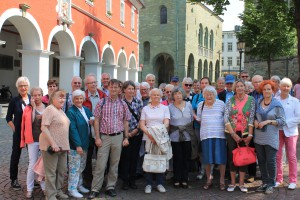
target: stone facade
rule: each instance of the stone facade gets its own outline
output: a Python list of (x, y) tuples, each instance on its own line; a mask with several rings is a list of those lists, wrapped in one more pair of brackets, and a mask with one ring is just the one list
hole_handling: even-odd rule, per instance
[[(140, 66), (143, 66), (142, 77), (149, 73), (153, 73), (157, 76), (158, 83), (165, 82), (169, 82), (172, 75), (178, 75), (181, 79), (186, 76), (190, 76), (194, 79), (199, 79), (205, 75), (210, 77), (214, 82), (215, 78), (215, 69), (217, 65), (220, 72), (219, 61), (219, 56), (218, 51), (221, 52), (222, 42), (222, 24), (223, 20), (217, 16), (212, 15), (212, 11), (201, 4), (191, 4), (181, 0), (145, 0), (145, 8), (140, 10), (139, 37), (140, 35)], [(166, 12), (167, 16), (166, 24), (161, 22), (162, 18)], [(162, 9), (167, 11), (162, 13)], [(200, 34), (202, 43), (200, 44)], [(200, 24), (202, 28), (200, 32)]]

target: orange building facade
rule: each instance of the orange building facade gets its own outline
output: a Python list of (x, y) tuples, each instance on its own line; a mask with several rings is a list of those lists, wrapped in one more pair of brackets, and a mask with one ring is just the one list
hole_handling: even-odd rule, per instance
[(35, 0), (26, 0), (26, 2), (15, 0), (1, 0), (0, 14), (0, 85), (8, 85), (16, 95), (15, 82), (18, 76), (22, 75), (28, 77), (32, 86), (40, 86), (45, 92), (47, 87), (46, 84), (49, 79), (56, 79), (59, 83), (60, 87), (68, 91), (71, 89), (71, 80), (73, 76), (79, 76), (84, 78), (86, 74), (92, 73), (96, 74), (99, 86), (101, 73), (105, 72), (110, 74), (112, 78), (117, 78), (122, 81), (129, 80), (138, 81), (139, 45), (138, 36), (139, 10), (145, 5), (139, 0), (49, 0), (45, 1)]

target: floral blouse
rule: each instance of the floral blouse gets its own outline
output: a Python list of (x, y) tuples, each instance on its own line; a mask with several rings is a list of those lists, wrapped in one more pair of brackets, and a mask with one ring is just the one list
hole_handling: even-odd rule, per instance
[(254, 98), (248, 95), (246, 95), (244, 99), (241, 101), (236, 101), (235, 96), (231, 97), (226, 104), (224, 117), (225, 125), (229, 124), (230, 123), (234, 131), (241, 131), (243, 136), (244, 135), (248, 134), (248, 126), (253, 126), (255, 113), (255, 102)]

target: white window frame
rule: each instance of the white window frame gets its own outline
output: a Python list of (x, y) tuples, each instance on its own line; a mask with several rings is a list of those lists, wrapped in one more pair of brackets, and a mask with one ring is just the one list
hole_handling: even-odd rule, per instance
[[(232, 42), (228, 42), (227, 45), (227, 50), (228, 52), (232, 52), (233, 47), (233, 43)], [(230, 47), (231, 47), (231, 48), (230, 49)]]
[(106, 15), (110, 17), (112, 16), (112, 0), (106, 0)]
[(124, 27), (125, 23), (125, 0), (120, 0), (120, 21), (121, 25), (123, 25)]
[(134, 32), (135, 30), (134, 31), (135, 27), (135, 12), (136, 8), (132, 6), (131, 9), (131, 31)]

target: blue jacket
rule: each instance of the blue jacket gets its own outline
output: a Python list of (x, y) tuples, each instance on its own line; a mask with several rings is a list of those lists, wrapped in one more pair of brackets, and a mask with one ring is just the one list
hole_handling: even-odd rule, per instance
[[(204, 101), (204, 96), (203, 98), (202, 92), (193, 96), (192, 103), (191, 102), (194, 112), (195, 110), (196, 115), (197, 113), (197, 109), (200, 102)], [(200, 128), (200, 124), (196, 121), (194, 119), (194, 128)]]
[[(69, 135), (70, 148), (73, 150), (77, 150), (75, 149), (80, 146), (83, 150), (87, 150), (89, 146), (90, 142), (91, 129), (90, 125), (88, 125), (85, 119), (78, 108), (74, 105), (73, 106), (69, 108), (66, 114), (70, 120)], [(89, 119), (93, 116), (91, 112), (87, 107), (83, 106), (83, 107), (88, 118)]]

